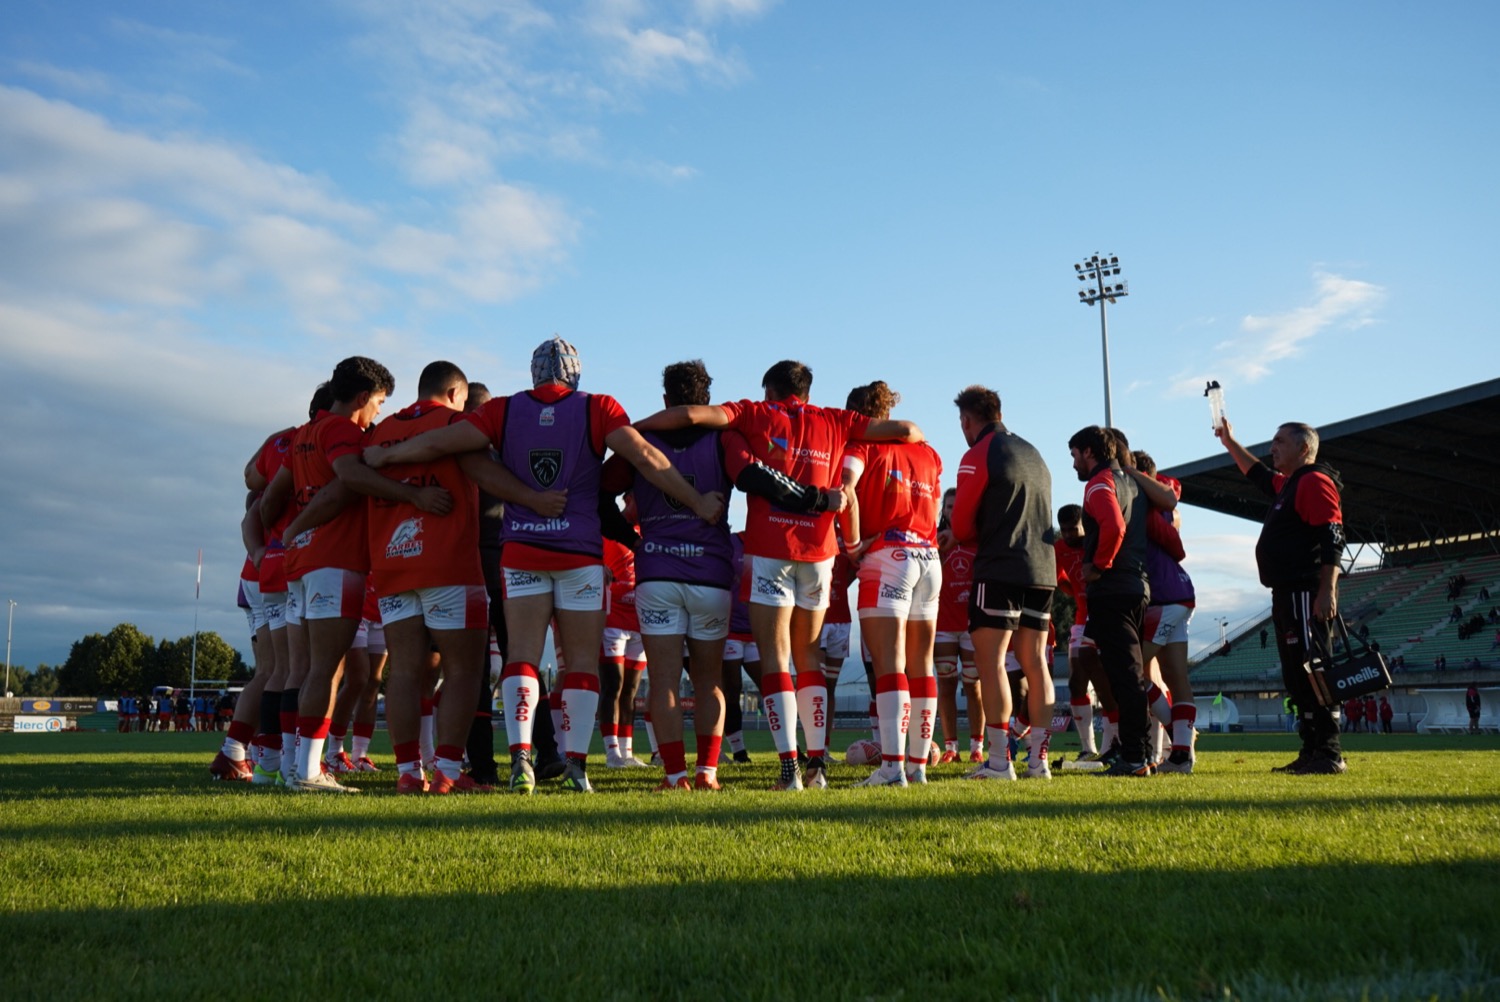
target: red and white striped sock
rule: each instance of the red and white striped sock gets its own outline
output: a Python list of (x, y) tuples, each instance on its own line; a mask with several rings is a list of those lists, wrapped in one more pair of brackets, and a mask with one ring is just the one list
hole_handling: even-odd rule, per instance
[(705, 774), (712, 778), (716, 778), (717, 764), (721, 754), (722, 738), (714, 735), (699, 735), (696, 739), (697, 746), (696, 773)]
[(725, 735), (732, 753), (737, 754), (745, 750), (745, 744), (742, 730), (738, 730)]
[(621, 757), (620, 746), (616, 724), (600, 720), (599, 728), (605, 753), (611, 759)]
[(394, 744), (393, 749), (399, 775), (409, 775), (422, 776), (422, 769), (420, 757), (420, 746), (418, 741), (408, 741)]
[(792, 678), (789, 672), (764, 672), (761, 681), (761, 688), (769, 726), (778, 755), (781, 759), (795, 758), (797, 750), (795, 726), (795, 702)]
[(1188, 702), (1174, 705), (1172, 709), (1172, 752), (1182, 751), (1191, 753), (1197, 712), (1196, 704)]
[(910, 707), (910, 719), (907, 742), (907, 760), (914, 764), (926, 764), (929, 759), (932, 743), (937, 704), (937, 681), (935, 676), (918, 676), (909, 679)]
[(1153, 682), (1149, 688), (1147, 694), (1151, 712), (1157, 721), (1164, 726), (1170, 726), (1172, 719), (1171, 711), (1172, 705), (1168, 693)]
[(893, 768), (899, 768), (905, 758), (904, 753), (911, 712), (911, 701), (907, 677), (897, 671), (876, 678), (876, 701), (879, 713), (880, 744), (882, 751), (882, 768), (888, 772)]
[(680, 740), (662, 742), (658, 749), (661, 757), (666, 780), (671, 784), (675, 785), (680, 779), (686, 778), (687, 770), (684, 741)]
[(298, 716), (298, 744), (296, 760), (296, 775), (299, 780), (309, 781), (321, 773), (322, 755), (331, 724), (331, 718)]
[(337, 759), (339, 754), (343, 752), (343, 744), (347, 730), (341, 727), (330, 728), (329, 740), (325, 748), (324, 761), (332, 765)]
[(232, 721), (221, 747), (221, 752), (232, 761), (240, 762), (247, 760), (248, 746), (254, 737), (254, 729), (248, 722), (238, 721)]
[(435, 751), (435, 769), (451, 781), (457, 781), (461, 773), (464, 751), (463, 747), (448, 745), (438, 745)]
[(566, 756), (570, 759), (581, 761), (586, 760), (591, 742), (599, 701), (599, 682), (597, 677), (581, 672), (569, 672), (563, 677), (562, 694), (562, 743)]
[(369, 757), (369, 748), (375, 728), (374, 722), (356, 722), (353, 726), (353, 737), (351, 741), (352, 748), (351, 755), (356, 761)]
[(1033, 766), (1047, 761), (1051, 734), (1050, 729), (1043, 727), (1032, 727), (1027, 735), (1028, 757), (1028, 765)]
[(796, 679), (796, 695), (797, 715), (802, 728), (809, 757), (823, 757), (826, 751), (827, 715), (827, 683), (822, 671), (811, 671), (797, 674)]
[(538, 707), (540, 689), (536, 666), (523, 662), (513, 662), (503, 666), (501, 686), (508, 746), (512, 753), (532, 748), (534, 720)]
[(622, 723), (617, 725), (617, 732), (620, 754), (628, 759), (633, 757), (633, 722), (629, 723)]
[(1107, 752), (1115, 745), (1118, 739), (1119, 710), (1106, 712), (1101, 735), (1103, 750)]

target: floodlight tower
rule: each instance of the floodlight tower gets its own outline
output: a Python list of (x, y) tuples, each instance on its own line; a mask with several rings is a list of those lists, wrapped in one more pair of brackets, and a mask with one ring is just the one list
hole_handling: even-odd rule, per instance
[(1103, 256), (1096, 253), (1073, 266), (1079, 282), (1092, 281), (1092, 285), (1078, 292), (1079, 300), (1082, 304), (1090, 306), (1098, 305), (1100, 311), (1103, 364), (1105, 414), (1105, 427), (1113, 427), (1112, 414), (1106, 303), (1112, 304), (1128, 295), (1128, 283), (1118, 278), (1120, 271), (1118, 256)]
[(7, 639), (5, 663), (5, 680), (4, 689), (0, 691), (0, 696), (8, 696), (10, 690), (11, 654), (14, 609), (18, 603), (12, 599), (8, 599), (8, 612)]

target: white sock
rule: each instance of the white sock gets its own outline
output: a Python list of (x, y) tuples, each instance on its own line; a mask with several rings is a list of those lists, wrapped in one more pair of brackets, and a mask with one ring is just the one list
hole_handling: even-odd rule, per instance
[(798, 720), (801, 724), (809, 756), (815, 757), (824, 755), (826, 751), (827, 715), (827, 687), (822, 673), (818, 672), (814, 683), (803, 685), (799, 680), (795, 693)]
[(1093, 706), (1091, 701), (1071, 704), (1071, 709), (1082, 751), (1089, 754), (1097, 754), (1093, 724)]

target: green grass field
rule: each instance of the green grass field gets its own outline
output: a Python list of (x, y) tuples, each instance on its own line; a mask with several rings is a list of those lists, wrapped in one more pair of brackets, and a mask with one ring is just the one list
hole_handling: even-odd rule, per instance
[(1500, 999), (1500, 738), (1351, 736), (1347, 776), (1286, 778), (1267, 771), (1292, 757), (1289, 736), (1203, 735), (1198, 775), (1137, 780), (1063, 774), (1050, 783), (967, 784), (958, 765), (935, 769), (930, 786), (905, 790), (844, 789), (867, 770), (836, 766), (831, 790), (770, 794), (773, 756), (721, 770), (724, 794), (651, 794), (657, 773), (590, 770), (599, 794), (396, 798), (393, 770), (358, 780), (366, 796), (332, 797), (209, 782), (215, 735), (0, 735), (0, 904), (7, 957), (0, 998), (396, 998), (739, 999)]

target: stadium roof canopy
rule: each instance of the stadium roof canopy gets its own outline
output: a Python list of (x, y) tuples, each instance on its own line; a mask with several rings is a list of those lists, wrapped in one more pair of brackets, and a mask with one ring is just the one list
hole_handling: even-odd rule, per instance
[[(1320, 459), (1338, 471), (1343, 481), (1343, 510), (1347, 538), (1353, 543), (1380, 545), (1389, 556), (1407, 550), (1432, 554), (1450, 546), (1466, 548), (1475, 543), (1500, 549), (1500, 378), (1320, 427)], [(1261, 522), (1267, 510), (1267, 501), (1238, 470), (1226, 451), (1161, 471), (1183, 481), (1182, 502)], [(1254, 456), (1269, 456), (1268, 441), (1246, 446)]]

